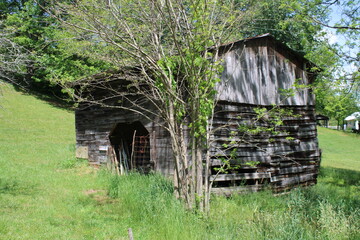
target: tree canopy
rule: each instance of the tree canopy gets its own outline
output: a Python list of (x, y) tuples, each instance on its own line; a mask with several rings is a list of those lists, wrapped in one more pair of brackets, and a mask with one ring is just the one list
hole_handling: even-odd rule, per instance
[(101, 61), (91, 58), (79, 55), (66, 49), (66, 44), (64, 34), (64, 30), (56, 19), (50, 16), (46, 11), (47, 1), (41, 1), (25, 0), (23, 1), (5, 1), (0, 5), (0, 9), (2, 14), (1, 27), (1, 35), (2, 39), (0, 47), (2, 56), (4, 60), (4, 64), (1, 70), (1, 74), (3, 78), (25, 88), (54, 92), (52, 91), (60, 89), (55, 87), (58, 81), (73, 81), (81, 77), (98, 72), (100, 68), (103, 70), (107, 69), (108, 65)]
[[(324, 72), (328, 71), (329, 75), (323, 74), (325, 80), (334, 84), (334, 72), (341, 72), (341, 68), (345, 64), (352, 66), (353, 72), (343, 72), (341, 76), (351, 87), (355, 92), (359, 87), (358, 73), (359, 55), (359, 1), (296, 0), (286, 1), (232, 1), (232, 6), (244, 15), (243, 23), (239, 22), (231, 26), (233, 30), (229, 32), (229, 40), (231, 41), (266, 33), (270, 33), (293, 49), (304, 54)], [(14, 74), (16, 81), (38, 86), (39, 81), (43, 86), (52, 85), (58, 81), (72, 81), (119, 65), (119, 59), (126, 62), (129, 58), (124, 51), (118, 51), (95, 35), (96, 31), (89, 32), (69, 30), (59, 19), (54, 19), (46, 10), (60, 3), (73, 3), (79, 6), (88, 4), (92, 1), (64, 1), (20, 0), (7, 0), (0, 3), (1, 34), (2, 38), (18, 46), (16, 55), (21, 54), (22, 59), (27, 56), (28, 67), (22, 69), (21, 74)], [(133, 10), (141, 1), (130, 2), (124, 1), (107, 1), (107, 4), (122, 4), (122, 14), (128, 17), (135, 14)], [(341, 46), (337, 44), (329, 44), (326, 38), (327, 31), (330, 27), (346, 38), (345, 43)], [(149, 32), (155, 30), (147, 28), (140, 20), (134, 19), (132, 24), (137, 25), (137, 31), (150, 40), (153, 36)], [(166, 40), (166, 36), (171, 32), (164, 29), (160, 44), (163, 49), (168, 49), (171, 55), (174, 50)], [(105, 16), (110, 16), (106, 8), (97, 9), (93, 8), (86, 9), (98, 15), (103, 21)], [(335, 8), (340, 16), (337, 22), (331, 21), (331, 13)], [(71, 13), (63, 13), (62, 20), (71, 19)], [(12, 50), (2, 45), (2, 55)], [(222, 14), (224, 18), (229, 8), (221, 8)], [(213, 29), (227, 26), (219, 24), (214, 24)], [(14, 56), (14, 52), (9, 52), (9, 56)], [(2, 75), (6, 72), (3, 66)], [(148, 7), (147, 11), (152, 11)]]

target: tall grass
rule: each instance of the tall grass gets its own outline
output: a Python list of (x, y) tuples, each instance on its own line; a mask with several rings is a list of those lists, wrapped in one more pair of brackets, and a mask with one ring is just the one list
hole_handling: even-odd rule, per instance
[(161, 176), (157, 175), (143, 176), (135, 173), (128, 176), (118, 177), (110, 177), (109, 195), (119, 200), (119, 204), (123, 206), (122, 213), (128, 221), (127, 228), (132, 226), (136, 239), (358, 239), (360, 235), (358, 231), (360, 227), (359, 198), (351, 188), (343, 190), (343, 187), (325, 184), (321, 183), (314, 187), (306, 189), (298, 189), (287, 195), (274, 197), (271, 192), (263, 192), (245, 195), (234, 195), (231, 199), (214, 195), (211, 204), (212, 208), (210, 214), (206, 216), (186, 211), (180, 202), (173, 197), (171, 184)]
[(144, 176), (137, 173), (133, 173), (127, 176), (116, 176), (110, 177), (109, 196), (117, 198), (122, 208), (121, 213), (128, 223), (128, 227), (132, 227), (134, 233), (137, 239), (201, 239), (201, 234), (198, 230), (203, 224), (196, 215), (186, 211), (181, 202), (175, 199), (173, 195), (173, 187), (171, 182), (163, 177), (157, 174)]
[[(344, 135), (341, 139), (349, 146), (333, 143), (339, 140), (338, 132), (320, 129), (320, 142), (324, 151), (324, 157), (318, 184), (311, 188), (295, 190), (286, 195), (274, 196), (269, 191), (244, 195), (235, 195), (230, 198), (212, 196), (210, 215), (204, 215), (186, 210), (181, 202), (173, 197), (173, 187), (170, 181), (159, 175), (151, 174), (146, 176), (135, 173), (125, 176), (113, 176), (105, 170), (95, 170), (87, 166), (85, 162), (74, 158), (74, 117), (72, 112), (57, 108), (35, 98), (2, 86), (3, 97), (0, 104), (3, 108), (0, 113), (0, 239), (128, 239), (127, 232), (128, 228), (132, 228), (135, 239), (285, 239), (360, 239), (359, 228), (360, 210), (360, 167), (357, 163), (359, 159), (347, 150), (354, 149), (356, 154), (360, 139), (353, 135)], [(340, 159), (336, 156), (347, 156)]]

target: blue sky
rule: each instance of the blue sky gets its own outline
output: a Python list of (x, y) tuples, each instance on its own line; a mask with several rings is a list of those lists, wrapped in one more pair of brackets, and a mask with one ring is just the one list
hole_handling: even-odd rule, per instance
[[(344, 46), (343, 51), (347, 54), (351, 56), (355, 56), (356, 52), (360, 52), (360, 49), (351, 49), (347, 47), (346, 46), (346, 37), (343, 35), (336, 32), (336, 29), (328, 28), (324, 28), (327, 33), (327, 37), (330, 44), (338, 44), (342, 46)], [(342, 12), (343, 12), (341, 6), (337, 5), (333, 5), (331, 9), (330, 20), (329, 25), (332, 26), (340, 22), (341, 18), (343, 17)], [(352, 72), (358, 69), (352, 64), (346, 64), (348, 65), (344, 65), (344, 70), (347, 72)], [(359, 42), (360, 40), (360, 35), (359, 37)]]

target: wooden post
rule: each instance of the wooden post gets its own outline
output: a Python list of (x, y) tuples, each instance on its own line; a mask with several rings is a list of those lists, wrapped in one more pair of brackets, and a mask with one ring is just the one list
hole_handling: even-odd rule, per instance
[(112, 148), (112, 157), (115, 167), (115, 168), (117, 175), (122, 175), (119, 169), (119, 163), (121, 167), (121, 164), (117, 159), (116, 155), (115, 150), (116, 149)]
[(135, 166), (134, 165), (134, 156), (135, 148), (135, 144), (136, 130), (135, 130), (133, 135), (132, 144), (132, 150), (130, 160), (130, 166), (131, 170), (133, 170)]

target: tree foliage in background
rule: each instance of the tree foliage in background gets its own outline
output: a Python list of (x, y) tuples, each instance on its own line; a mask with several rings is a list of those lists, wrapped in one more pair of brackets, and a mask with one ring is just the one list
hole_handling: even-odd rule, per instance
[(1, 17), (2, 21), (0, 27), (2, 41), (0, 47), (2, 56), (4, 60), (4, 64), (0, 70), (2, 79), (12, 82), (24, 88), (40, 91), (49, 92), (55, 91), (59, 94), (60, 88), (56, 87), (56, 81), (61, 79), (69, 81), (74, 80), (87, 75), (93, 74), (109, 67), (104, 62), (79, 55), (67, 50), (67, 45), (64, 41), (63, 31), (57, 20), (49, 16), (42, 6), (47, 6), (48, 1), (43, 1), (26, 0), (22, 1), (6, 1), (0, 4)]
[(337, 11), (334, 15), (340, 18), (333, 20), (328, 13), (326, 19), (320, 19), (315, 16), (309, 15), (307, 17), (323, 28), (324, 37), (331, 35), (337, 36), (340, 42), (330, 44), (325, 41), (323, 47), (327, 55), (321, 54), (317, 56), (313, 54), (315, 63), (323, 63), (320, 66), (323, 72), (322, 77), (318, 79), (317, 85), (315, 91), (317, 98), (317, 110), (327, 115), (332, 118), (337, 120), (339, 126), (345, 117), (354, 112), (360, 110), (360, 52), (360, 0), (341, 1), (337, 0), (325, 0), (317, 2), (325, 12), (332, 12)]
[[(2, 79), (15, 83), (14, 79), (22, 76), (26, 74), (27, 67), (33, 63), (31, 59), (31, 53), (26, 50), (11, 40), (12, 33), (3, 31), (0, 34), (0, 63), (1, 61), (0, 70), (0, 79)], [(3, 22), (4, 21), (0, 20), (0, 27), (3, 26)]]

